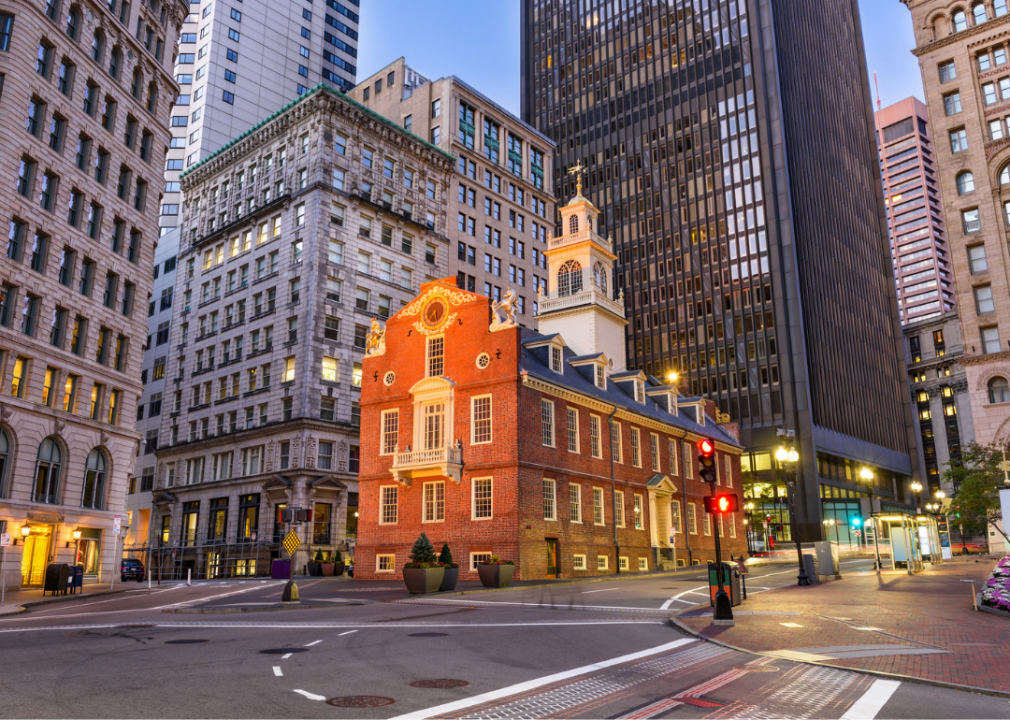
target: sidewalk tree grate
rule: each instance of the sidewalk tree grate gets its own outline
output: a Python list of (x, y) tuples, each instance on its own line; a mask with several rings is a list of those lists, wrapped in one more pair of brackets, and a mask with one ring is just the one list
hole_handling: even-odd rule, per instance
[(411, 637), (442, 637), (447, 635), (447, 633), (433, 632), (423, 632), (419, 633), (414, 633), (408, 635)]
[(780, 671), (778, 667), (766, 665), (740, 665), (738, 666), (734, 666), (733, 670), (749, 672), (775, 672)]
[(395, 700), (387, 697), (377, 696), (357, 695), (359, 696), (348, 696), (332, 698), (325, 701), (331, 706), (347, 708), (361, 708), (380, 707), (394, 704)]
[(308, 648), (276, 648), (272, 649), (267, 649), (259, 651), (261, 654), (276, 655), (280, 655), (292, 653), (297, 653), (308, 652)]
[(208, 642), (208, 639), (178, 639), (172, 640), (165, 641), (165, 644), (190, 644), (203, 643)]
[(462, 687), (469, 685), (469, 682), (457, 679), (432, 679), (430, 680), (421, 680), (409, 683), (412, 687), (432, 689), (441, 689)]

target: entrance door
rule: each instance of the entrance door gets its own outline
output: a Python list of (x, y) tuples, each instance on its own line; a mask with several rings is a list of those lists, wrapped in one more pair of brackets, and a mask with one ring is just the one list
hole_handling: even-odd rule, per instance
[(50, 538), (48, 534), (32, 534), (24, 539), (24, 547), (22, 555), (22, 587), (42, 587), (48, 558), (49, 542)]
[(547, 539), (547, 575), (551, 577), (558, 577), (558, 543), (556, 539)]

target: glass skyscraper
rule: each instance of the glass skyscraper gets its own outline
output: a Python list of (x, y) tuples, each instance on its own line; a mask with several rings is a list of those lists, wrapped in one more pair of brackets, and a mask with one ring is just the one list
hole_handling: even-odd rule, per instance
[(599, 207), (618, 256), (615, 285), (624, 292), (629, 322), (626, 339), (629, 364), (661, 378), (677, 371), (683, 393), (706, 396), (741, 425), (741, 440), (753, 452), (744, 463), (755, 479), (782, 480), (772, 454), (779, 429), (794, 431), (799, 454), (798, 520), (803, 539), (822, 535), (822, 515), (835, 506), (868, 510), (869, 483), (859, 480), (864, 467), (873, 473), (873, 495), (888, 505), (909, 501), (908, 483), (918, 472), (908, 451), (914, 440), (857, 2), (813, 3), (799, 0), (523, 0), (522, 119), (557, 142), (555, 189), (559, 198), (573, 195), (575, 178), (566, 169), (581, 162), (585, 194)]

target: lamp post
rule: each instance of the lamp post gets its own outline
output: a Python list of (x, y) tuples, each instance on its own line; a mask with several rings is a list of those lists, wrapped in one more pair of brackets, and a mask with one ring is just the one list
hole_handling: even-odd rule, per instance
[(790, 511), (791, 530), (796, 546), (798, 555), (799, 573), (797, 577), (798, 585), (810, 585), (810, 581), (805, 572), (801, 544), (797, 530), (797, 517), (795, 497), (796, 485), (795, 465), (799, 458), (798, 452), (792, 447), (779, 446), (775, 456), (779, 463), (779, 468), (786, 475), (785, 480), (788, 490), (788, 499)]
[(835, 539), (836, 545), (839, 543), (838, 536), (837, 525), (836, 520), (832, 519), (824, 519), (823, 524), (827, 527), (833, 527), (836, 540)]
[(749, 502), (744, 505), (746, 511), (744, 520), (747, 532), (748, 553), (753, 554), (754, 550), (754, 544), (752, 538), (752, 528), (750, 522), (750, 517), (755, 506), (753, 502)]
[(910, 489), (917, 494), (917, 506), (922, 507), (922, 495), (921, 497), (922, 485), (917, 481), (913, 481), (910, 486)]
[(75, 543), (75, 551), (73, 564), (76, 565), (78, 564), (79, 552), (79, 541), (82, 535), (81, 529), (76, 529), (71, 533)]
[(881, 565), (879, 552), (878, 533), (878, 528), (874, 514), (874, 486), (875, 482), (873, 473), (868, 467), (863, 467), (860, 471), (860, 479), (867, 483), (870, 496), (870, 518), (874, 528), (874, 541), (876, 568), (877, 575), (881, 573)]

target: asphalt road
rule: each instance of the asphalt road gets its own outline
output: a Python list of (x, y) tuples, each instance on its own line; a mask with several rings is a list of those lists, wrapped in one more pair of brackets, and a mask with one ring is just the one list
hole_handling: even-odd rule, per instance
[[(708, 600), (704, 573), (690, 572), (677, 575), (516, 589), (506, 592), (411, 598), (399, 586), (313, 578), (300, 582), (305, 609), (274, 610), (283, 584), (275, 581), (229, 581), (130, 589), (127, 593), (57, 603), (0, 619), (0, 717), (238, 717), (417, 718), (440, 717), (515, 718), (552, 717), (603, 718), (1010, 718), (1008, 699), (878, 679), (856, 673), (740, 653), (685, 636), (667, 621), (671, 613)], [(747, 586), (751, 593), (796, 581), (793, 568), (774, 565), (753, 570)], [(864, 560), (843, 567), (865, 570)]]

